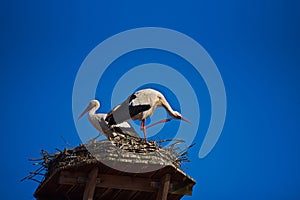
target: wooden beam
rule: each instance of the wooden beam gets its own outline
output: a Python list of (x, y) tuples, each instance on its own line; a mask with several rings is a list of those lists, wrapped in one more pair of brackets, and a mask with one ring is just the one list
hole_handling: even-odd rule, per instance
[(161, 186), (158, 192), (156, 200), (167, 200), (167, 197), (169, 192), (170, 182), (171, 176), (170, 174), (166, 174), (166, 175), (162, 177), (161, 182)]
[(93, 200), (94, 193), (96, 185), (96, 183), (98, 172), (98, 167), (95, 167), (88, 175), (88, 180), (86, 184), (84, 193), (83, 198), (83, 200)]
[(132, 192), (128, 195), (127, 199), (129, 199), (127, 200), (134, 199), (134, 197), (137, 193), (137, 191), (131, 191)]
[(107, 188), (101, 195), (101, 197), (100, 195), (98, 199), (103, 199), (106, 195), (112, 191), (112, 189), (111, 188)]
[[(122, 176), (112, 175), (100, 174), (96, 180), (96, 187), (107, 188), (121, 189), (130, 190), (135, 190), (149, 192), (156, 192), (159, 186), (159, 183), (147, 178), (134, 177), (128, 176)], [(60, 177), (59, 178), (59, 184), (69, 185), (84, 184), (89, 180), (86, 176), (75, 176), (78, 174), (65, 173), (61, 173)]]
[[(104, 188), (119, 189), (148, 192), (156, 192), (165, 185), (165, 189), (171, 194), (186, 195), (191, 195), (192, 191), (193, 184), (188, 184), (184, 182), (174, 182), (169, 181), (169, 183), (164, 184), (167, 180), (169, 175), (165, 175), (160, 181), (159, 179), (145, 178), (129, 176), (115, 175), (102, 174), (98, 174), (96, 181), (96, 187)], [(70, 185), (87, 184), (89, 179), (87, 173), (78, 172), (62, 171), (59, 178), (59, 184)]]
[(97, 184), (98, 187), (111, 188), (119, 189), (132, 190), (144, 191), (148, 192), (152, 192), (156, 191), (156, 187), (152, 187), (154, 181), (150, 180), (152, 179), (143, 178), (128, 176), (105, 175), (104, 175), (99, 175), (100, 183)]

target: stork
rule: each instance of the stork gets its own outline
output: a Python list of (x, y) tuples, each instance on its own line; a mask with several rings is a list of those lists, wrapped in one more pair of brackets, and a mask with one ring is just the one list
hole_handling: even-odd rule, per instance
[[(98, 100), (91, 100), (90, 102), (83, 112), (79, 115), (78, 119), (79, 119), (85, 115), (88, 111), (88, 119), (95, 129), (96, 129), (100, 132), (99, 136), (102, 132), (102, 134), (105, 134), (105, 130), (103, 130), (103, 124), (102, 122), (105, 122), (105, 117), (106, 119), (107, 114), (103, 113), (100, 113), (96, 114), (96, 111), (100, 108), (100, 104)], [(139, 137), (139, 136), (133, 128), (128, 122), (124, 121), (124, 122), (117, 124), (113, 127), (116, 130), (123, 133), (134, 137)], [(104, 124), (105, 125), (107, 126), (107, 123)], [(96, 139), (98, 137), (97, 135)]]
[(140, 120), (141, 124), (140, 129), (143, 130), (145, 140), (146, 138), (146, 129), (155, 124), (163, 123), (171, 120), (169, 119), (162, 120), (146, 127), (145, 126), (145, 122), (146, 118), (152, 116), (154, 112), (157, 107), (164, 107), (170, 116), (176, 119), (180, 119), (185, 121), (191, 123), (190, 121), (186, 119), (178, 112), (173, 110), (172, 108), (162, 93), (153, 89), (144, 89), (136, 92), (131, 95), (122, 103), (113, 108), (107, 115), (105, 119), (109, 126), (120, 123), (126, 121), (130, 119), (136, 120)]

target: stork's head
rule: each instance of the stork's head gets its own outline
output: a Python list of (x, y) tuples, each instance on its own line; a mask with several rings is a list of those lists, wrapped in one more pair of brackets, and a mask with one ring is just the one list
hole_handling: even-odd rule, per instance
[(191, 124), (191, 121), (188, 120), (181, 115), (182, 114), (176, 111), (173, 112), (173, 117), (177, 119), (179, 119), (187, 122)]
[(91, 100), (89, 104), (89, 106), (93, 107), (91, 108), (95, 107), (98, 107), (99, 109), (100, 105), (100, 102), (97, 100)]
[(79, 115), (78, 119), (79, 119), (85, 114), (92, 109), (95, 108), (95, 110), (99, 109), (100, 105), (99, 101), (97, 100), (91, 100), (89, 104), (81, 114)]

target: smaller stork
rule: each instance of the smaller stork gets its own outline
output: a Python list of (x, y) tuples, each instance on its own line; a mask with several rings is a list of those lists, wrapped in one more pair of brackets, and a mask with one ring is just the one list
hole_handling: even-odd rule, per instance
[[(103, 125), (105, 129), (106, 127), (104, 126), (108, 126), (107, 123), (102, 123), (105, 122), (106, 115), (108, 114), (102, 113), (97, 113), (96, 115), (96, 111), (100, 108), (100, 104), (98, 100), (91, 100), (90, 102), (84, 111), (79, 115), (78, 119), (79, 119), (85, 115), (88, 111), (88, 118), (90, 122), (94, 127), (96, 129), (101, 133), (99, 134), (105, 134), (106, 131), (103, 129)], [(131, 126), (129, 122), (121, 122), (123, 123), (116, 124), (113, 128), (119, 132), (135, 137), (139, 137), (139, 136), (132, 126)], [(99, 137), (98, 135), (96, 138)]]
[(145, 122), (146, 118), (152, 116), (152, 115), (157, 107), (164, 107), (171, 117), (185, 121), (191, 123), (190, 121), (186, 119), (178, 112), (173, 110), (168, 102), (162, 93), (153, 89), (144, 89), (136, 92), (131, 95), (122, 103), (113, 108), (107, 115), (105, 119), (109, 126), (123, 122), (124, 122), (130, 119), (137, 120), (141, 120), (141, 125), (140, 129), (143, 130), (145, 140), (146, 138), (146, 129), (158, 123), (163, 123), (171, 120), (169, 119), (162, 120), (146, 127), (145, 126)]

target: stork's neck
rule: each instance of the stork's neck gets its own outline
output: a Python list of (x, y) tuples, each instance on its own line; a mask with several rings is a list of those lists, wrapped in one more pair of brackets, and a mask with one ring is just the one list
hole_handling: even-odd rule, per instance
[(160, 96), (162, 106), (166, 109), (170, 116), (174, 117), (174, 118), (178, 117), (175, 115), (175, 112), (165, 98), (162, 96), (161, 98)]
[(99, 108), (99, 105), (97, 105), (91, 109), (88, 114), (89, 116), (94, 115)]

